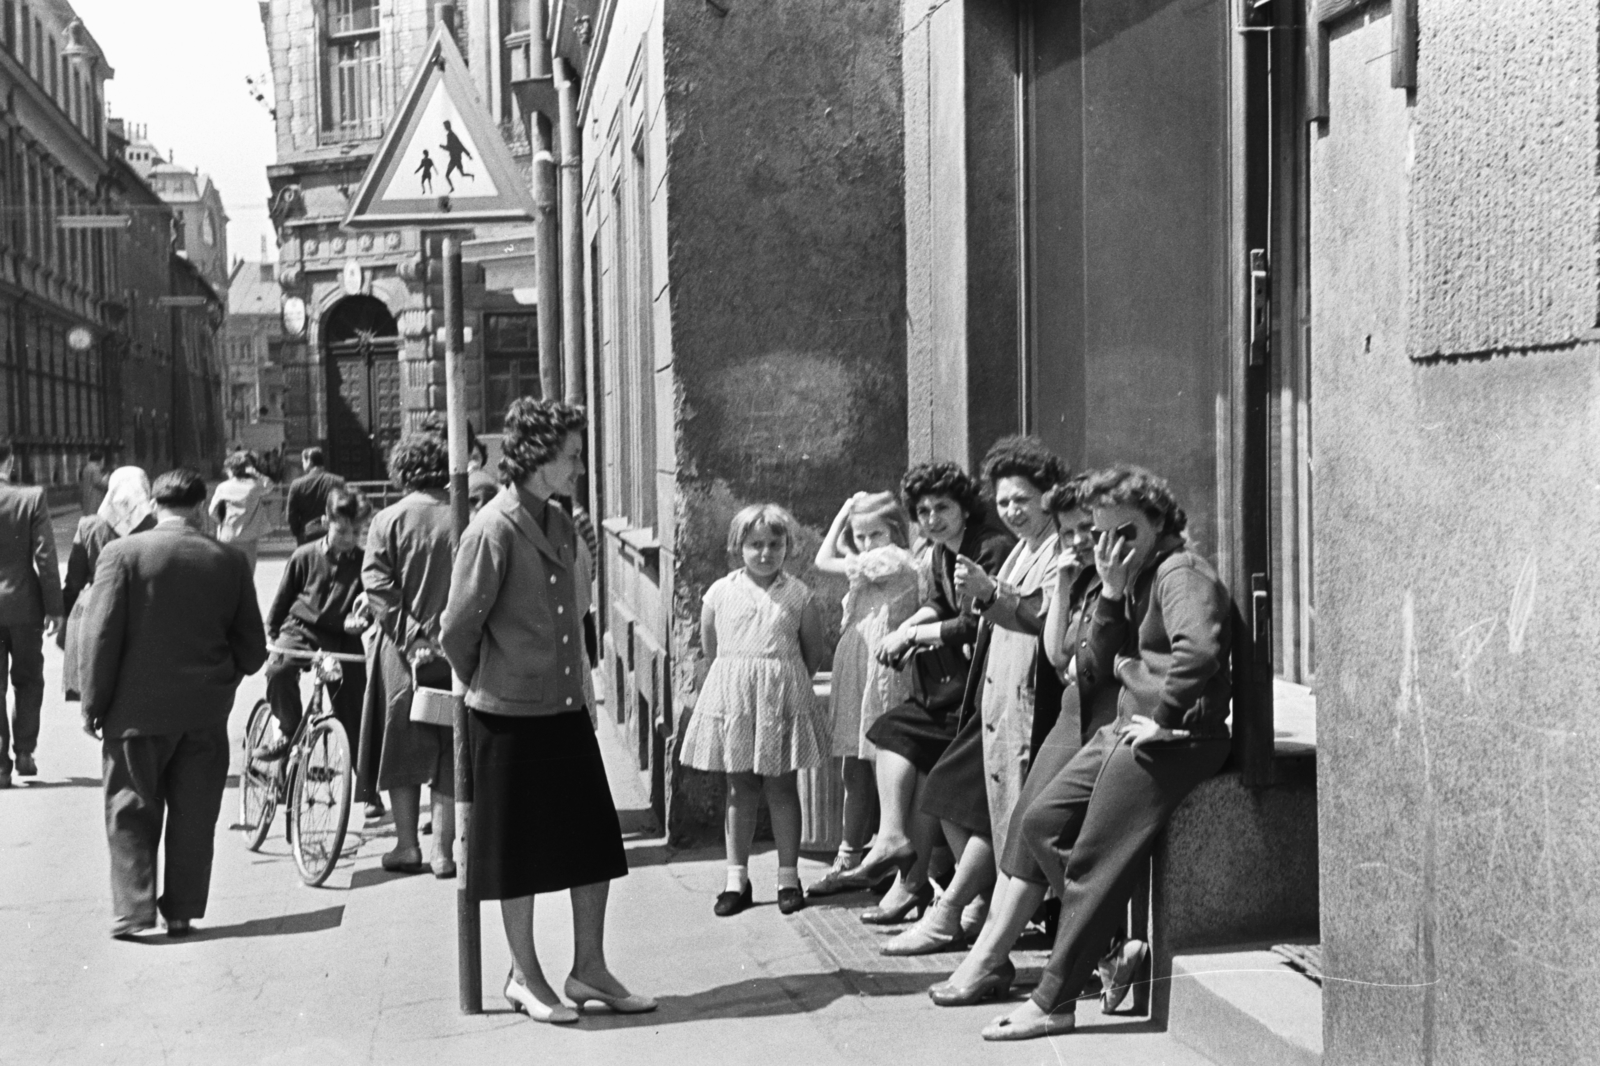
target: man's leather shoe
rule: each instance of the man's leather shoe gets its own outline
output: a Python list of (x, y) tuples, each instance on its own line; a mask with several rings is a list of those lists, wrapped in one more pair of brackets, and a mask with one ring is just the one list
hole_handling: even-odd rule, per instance
[(14, 768), (17, 775), (23, 777), (31, 777), (36, 776), (38, 772), (37, 765), (32, 754), (18, 753), (14, 761)]

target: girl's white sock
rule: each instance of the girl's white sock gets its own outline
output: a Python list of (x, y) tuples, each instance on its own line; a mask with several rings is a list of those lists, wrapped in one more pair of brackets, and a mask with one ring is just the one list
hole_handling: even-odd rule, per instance
[(776, 886), (779, 890), (787, 888), (800, 889), (801, 884), (796, 866), (778, 867)]
[(747, 865), (728, 865), (725, 891), (742, 893), (749, 882)]

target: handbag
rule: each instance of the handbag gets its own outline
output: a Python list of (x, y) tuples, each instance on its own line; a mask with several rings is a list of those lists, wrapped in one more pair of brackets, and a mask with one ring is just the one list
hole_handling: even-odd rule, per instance
[(964, 698), (970, 664), (960, 650), (944, 645), (916, 649), (912, 657), (911, 701), (928, 711), (943, 711), (959, 706)]
[(410, 721), (449, 729), (453, 727), (457, 708), (464, 698), (450, 690), (424, 686), (418, 679), (417, 666), (412, 665), (413, 692), (409, 712)]

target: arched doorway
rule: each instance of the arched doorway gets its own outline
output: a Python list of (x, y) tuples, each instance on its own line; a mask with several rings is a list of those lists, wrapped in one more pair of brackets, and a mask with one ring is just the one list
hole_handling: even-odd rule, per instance
[(400, 337), (395, 319), (380, 299), (359, 295), (343, 298), (328, 312), (320, 334), (327, 377), (329, 469), (351, 480), (376, 480), (386, 476), (386, 453), (402, 431), (399, 355)]

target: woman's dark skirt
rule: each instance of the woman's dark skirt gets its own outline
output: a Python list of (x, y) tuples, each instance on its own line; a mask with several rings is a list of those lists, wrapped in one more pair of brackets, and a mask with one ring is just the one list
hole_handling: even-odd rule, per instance
[(467, 893), (472, 900), (512, 899), (625, 877), (627, 865), (620, 829), (593, 726), (586, 711), (534, 717), (487, 714), (473, 710), (469, 715), (473, 802), (468, 829)]
[(997, 858), (998, 867), (1005, 875), (1036, 884), (1047, 884), (1048, 879), (1028, 841), (1024, 825), (1025, 815), (1035, 799), (1061, 772), (1083, 746), (1080, 707), (1076, 686), (1066, 686), (1059, 703), (1059, 716), (1036, 752), (1012, 813), (1004, 849)]
[(959, 727), (955, 737), (928, 775), (922, 793), (921, 809), (923, 813), (954, 824), (974, 834), (989, 836), (992, 832), (985, 778), (984, 756), (982, 744), (983, 728), (981, 712), (972, 707)]
[(932, 770), (956, 735), (960, 706), (955, 706), (931, 711), (914, 702), (908, 701), (888, 710), (869, 727), (866, 738), (878, 748), (902, 756), (919, 772), (925, 774)]

